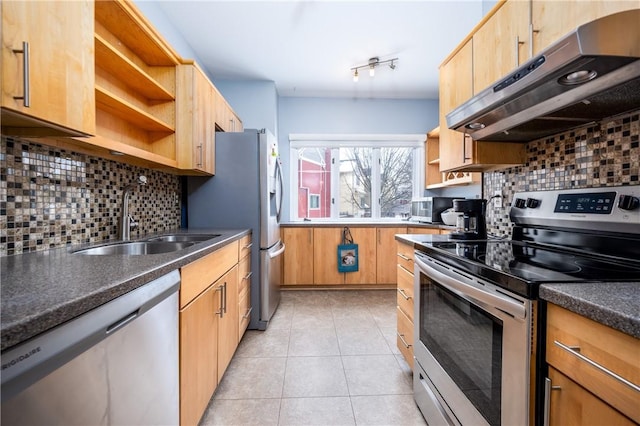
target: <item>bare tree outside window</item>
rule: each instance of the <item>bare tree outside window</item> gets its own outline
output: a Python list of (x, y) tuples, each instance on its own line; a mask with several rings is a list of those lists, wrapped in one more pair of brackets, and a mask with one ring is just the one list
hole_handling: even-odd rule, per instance
[[(412, 196), (413, 156), (413, 148), (384, 147), (380, 149), (380, 209), (381, 217), (395, 217), (407, 214)], [(340, 148), (341, 167), (340, 171), (341, 183), (341, 203), (340, 210), (345, 216), (366, 217), (371, 217), (371, 201), (373, 149), (368, 147)]]

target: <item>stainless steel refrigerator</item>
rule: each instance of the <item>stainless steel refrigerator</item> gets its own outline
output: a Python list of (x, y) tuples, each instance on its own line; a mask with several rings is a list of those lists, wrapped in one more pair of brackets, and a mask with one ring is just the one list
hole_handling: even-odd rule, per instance
[(251, 228), (253, 232), (251, 258), (251, 302), (253, 307), (249, 328), (265, 330), (280, 301), (280, 287), (282, 283), (282, 260), (285, 247), (280, 238), (279, 224), (284, 190), (281, 165), (276, 138), (269, 131), (248, 129), (243, 132), (216, 132), (215, 176), (207, 178), (191, 177), (187, 178), (187, 228)]

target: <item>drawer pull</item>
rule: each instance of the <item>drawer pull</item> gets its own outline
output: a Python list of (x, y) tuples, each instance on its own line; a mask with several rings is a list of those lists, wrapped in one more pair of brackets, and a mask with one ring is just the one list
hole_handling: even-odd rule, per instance
[(412, 260), (408, 257), (400, 253), (399, 253), (396, 255), (404, 260), (408, 261)]
[(397, 289), (398, 293), (400, 293), (405, 299), (406, 300), (410, 300), (411, 298), (411, 296), (408, 296), (403, 289)]
[(251, 248), (253, 244), (251, 243), (250, 243), (246, 245), (242, 248), (245, 249), (249, 249)]
[(409, 344), (405, 341), (404, 336), (403, 334), (397, 333), (398, 338), (399, 338), (407, 349), (411, 347), (412, 345)]
[(640, 392), (640, 387), (599, 364), (585, 356), (580, 353), (580, 347), (571, 347), (559, 342), (554, 340), (554, 344), (564, 350), (577, 357), (581, 360), (587, 363), (613, 378), (624, 384), (637, 392)]
[(242, 318), (245, 319), (249, 318), (249, 317), (251, 313), (253, 308), (252, 307), (248, 309), (246, 314), (245, 315), (244, 314)]
[(247, 275), (242, 278), (242, 281), (247, 280), (252, 276), (252, 272), (249, 272)]

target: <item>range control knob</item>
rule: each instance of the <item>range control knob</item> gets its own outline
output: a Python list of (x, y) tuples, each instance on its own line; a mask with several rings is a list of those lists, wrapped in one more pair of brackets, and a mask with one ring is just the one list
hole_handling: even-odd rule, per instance
[(514, 202), (514, 206), (521, 209), (526, 207), (526, 202), (525, 200), (520, 198), (516, 198)]
[(618, 206), (620, 209), (627, 210), (633, 210), (637, 208), (640, 204), (640, 202), (639, 198), (629, 195), (620, 195), (618, 202)]
[(539, 200), (532, 198), (527, 198), (526, 203), (526, 207), (531, 208), (535, 208), (539, 206), (540, 202)]

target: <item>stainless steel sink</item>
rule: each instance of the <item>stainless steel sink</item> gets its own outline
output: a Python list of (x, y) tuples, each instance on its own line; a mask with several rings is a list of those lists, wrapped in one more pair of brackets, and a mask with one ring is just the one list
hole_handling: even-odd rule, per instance
[(144, 241), (142, 242), (125, 242), (90, 248), (75, 251), (74, 254), (93, 255), (144, 255), (166, 253), (177, 251), (196, 244), (196, 241)]
[(158, 241), (163, 242), (200, 242), (215, 238), (220, 236), (222, 234), (171, 234), (150, 238), (145, 241), (154, 242)]

